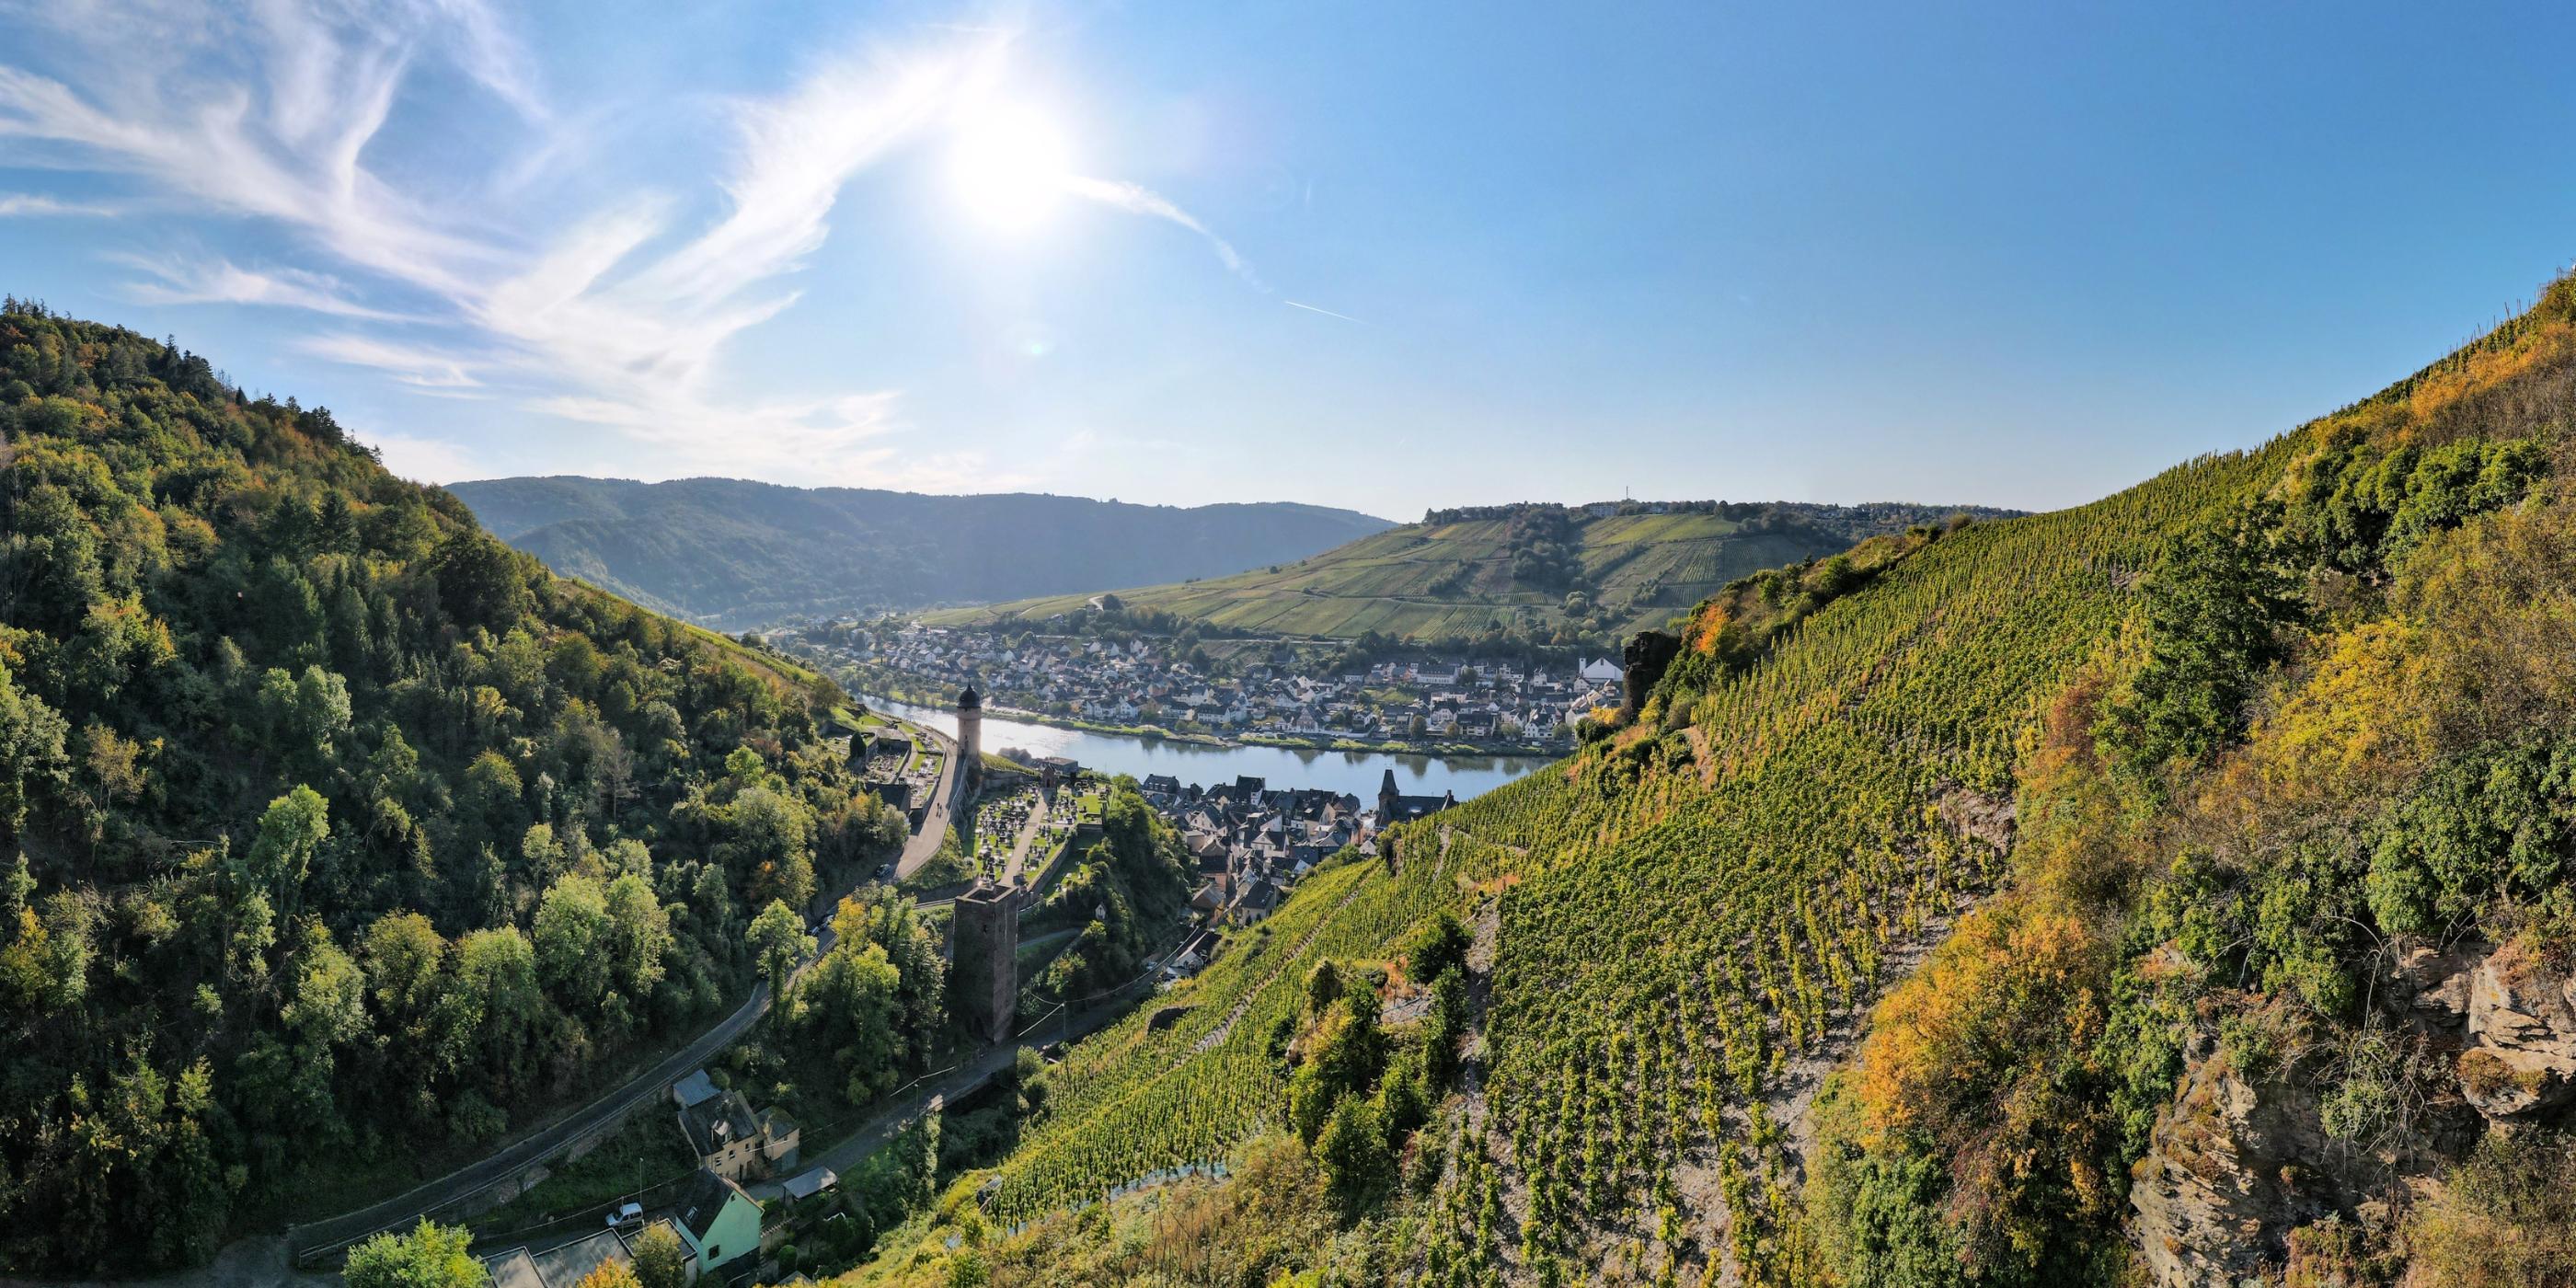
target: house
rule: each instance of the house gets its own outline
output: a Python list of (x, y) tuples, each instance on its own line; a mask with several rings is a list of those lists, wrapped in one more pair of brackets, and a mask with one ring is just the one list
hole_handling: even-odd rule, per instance
[(739, 1092), (725, 1090), (679, 1109), (678, 1123), (701, 1167), (729, 1180), (765, 1176), (783, 1162), (792, 1162), (799, 1143), (799, 1130), (793, 1119), (774, 1107), (755, 1115)]
[(1233, 923), (1239, 926), (1251, 925), (1267, 917), (1280, 902), (1280, 888), (1268, 878), (1257, 878), (1247, 883), (1233, 905)]
[(1393, 773), (1390, 768), (1384, 774), (1378, 800), (1378, 825), (1381, 829), (1422, 817), (1456, 805), (1455, 792), (1445, 792), (1439, 797), (1401, 795)]
[(1607, 657), (1585, 662), (1578, 659), (1577, 677), (1579, 682), (1585, 685), (1616, 684), (1623, 680), (1623, 672), (1620, 664)]
[(691, 1108), (715, 1097), (719, 1093), (705, 1069), (697, 1069), (675, 1082), (671, 1088), (674, 1101), (683, 1109)]
[(693, 1178), (677, 1206), (675, 1228), (695, 1260), (700, 1275), (714, 1274), (721, 1278), (730, 1263), (759, 1255), (761, 1212), (758, 1204), (734, 1181), (702, 1168)]
[[(623, 1230), (603, 1229), (539, 1253), (521, 1246), (484, 1258), (484, 1265), (493, 1288), (572, 1288), (605, 1263), (632, 1264), (633, 1241)], [(669, 1226), (669, 1220), (654, 1223)]]

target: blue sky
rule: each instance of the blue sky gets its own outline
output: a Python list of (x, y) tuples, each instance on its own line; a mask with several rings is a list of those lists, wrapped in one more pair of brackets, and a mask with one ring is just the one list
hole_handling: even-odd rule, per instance
[(2467, 6), (2436, 16), (2358, 5), (1929, 6), (1341, 4), (503, 6), (483, 0), (253, 5), (0, 2), (0, 288), (181, 340), (250, 388), (326, 404), (404, 473), (437, 481), (527, 473), (742, 477), (944, 491), (1039, 490), (1146, 501), (1301, 500), (1411, 518), (1427, 505), (1618, 496), (2069, 504), (2110, 492), (2194, 452), (2249, 444), (2406, 373), (2507, 311), (2576, 253), (2576, 87), (2566, 6)]

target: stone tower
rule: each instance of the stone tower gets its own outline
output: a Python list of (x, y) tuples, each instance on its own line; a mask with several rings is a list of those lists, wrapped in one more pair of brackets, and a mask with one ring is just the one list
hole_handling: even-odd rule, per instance
[(1394, 822), (1400, 796), (1398, 784), (1390, 767), (1385, 771), (1378, 795), (1378, 825), (1383, 829)]
[(982, 703), (979, 691), (970, 683), (959, 695), (956, 707), (957, 735), (957, 753), (961, 760), (961, 781), (971, 784), (981, 778), (981, 756), (980, 727)]
[(987, 1042), (1009, 1038), (1016, 1018), (1018, 925), (1017, 892), (979, 879), (973, 887), (957, 897), (952, 907), (952, 948), (948, 998), (966, 1031)]

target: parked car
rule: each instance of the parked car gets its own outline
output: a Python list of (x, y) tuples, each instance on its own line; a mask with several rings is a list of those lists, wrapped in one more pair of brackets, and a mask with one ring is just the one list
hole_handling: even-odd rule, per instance
[(875, 879), (881, 882), (888, 880), (892, 877), (894, 870), (893, 863), (881, 864), (875, 874)]
[(606, 1225), (612, 1229), (619, 1229), (635, 1224), (640, 1224), (643, 1214), (643, 1209), (639, 1203), (627, 1202), (608, 1214)]

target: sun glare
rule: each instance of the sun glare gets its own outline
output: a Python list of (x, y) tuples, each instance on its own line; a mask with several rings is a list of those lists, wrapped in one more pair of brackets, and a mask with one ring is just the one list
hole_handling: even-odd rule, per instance
[(1064, 195), (1071, 171), (1069, 154), (1062, 132), (1045, 116), (1022, 105), (993, 105), (960, 123), (951, 158), (951, 176), (958, 199), (979, 221), (1008, 230), (1027, 229), (1041, 220)]

